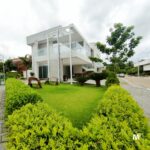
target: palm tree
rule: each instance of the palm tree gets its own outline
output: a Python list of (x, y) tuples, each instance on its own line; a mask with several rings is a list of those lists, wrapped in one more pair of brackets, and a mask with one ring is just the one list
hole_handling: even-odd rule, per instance
[(22, 61), (22, 62), (25, 67), (26, 71), (26, 79), (27, 77), (27, 71), (30, 67), (31, 69), (32, 59), (31, 55), (27, 54), (26, 53), (25, 57), (19, 57)]

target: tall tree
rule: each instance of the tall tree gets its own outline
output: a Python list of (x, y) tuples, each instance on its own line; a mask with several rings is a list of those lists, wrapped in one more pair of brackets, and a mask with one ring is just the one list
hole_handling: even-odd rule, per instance
[[(107, 36), (106, 43), (107, 44), (102, 44), (104, 43), (97, 42), (97, 48), (103, 53), (107, 55), (107, 61), (104, 61), (103, 59), (103, 64), (106, 65), (108, 65), (108, 63), (111, 70), (112, 71), (117, 72), (117, 68), (118, 69), (126, 63), (127, 63), (128, 59), (129, 58), (134, 55), (134, 51), (135, 47), (137, 47), (140, 42), (140, 41), (142, 38), (141, 36), (137, 36), (136, 38), (134, 31), (133, 33), (134, 26), (127, 26), (127, 27), (120, 23), (116, 23), (113, 28), (110, 29), (110, 36)], [(92, 61), (98, 60), (95, 58), (91, 58)], [(101, 61), (100, 59), (99, 61)]]
[(5, 72), (10, 72), (8, 71), (16, 70), (17, 69), (15, 64), (12, 63), (14, 62), (10, 59), (7, 59), (4, 64), (5, 66)]
[(27, 55), (24, 56), (26, 57), (19, 57), (22, 61), (22, 62), (25, 67), (26, 75), (26, 79), (27, 77), (27, 71), (30, 67), (31, 68), (32, 63), (32, 59), (31, 55), (27, 54)]

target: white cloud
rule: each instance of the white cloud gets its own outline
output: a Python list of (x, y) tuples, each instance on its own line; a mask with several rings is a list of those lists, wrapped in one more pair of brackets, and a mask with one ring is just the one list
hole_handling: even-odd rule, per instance
[(4, 54), (7, 57), (15, 57), (24, 55), (31, 52), (30, 47), (26, 45), (26, 36), (58, 25), (66, 25), (72, 23), (74, 23), (89, 42), (92, 41), (100, 41), (105, 42), (106, 37), (109, 33), (109, 28), (112, 27), (115, 22), (121, 22), (126, 25), (134, 25), (136, 34), (144, 37), (140, 45), (136, 49), (136, 53), (133, 59), (138, 59), (150, 56), (150, 49), (149, 36), (150, 32), (149, 28), (150, 24), (150, 13), (148, 13), (150, 8), (150, 0), (131, 0), (133, 1), (127, 0), (122, 1), (118, 0), (109, 1), (111, 0), (47, 0), (0, 0), (0, 21), (1, 19), (0, 28), (0, 53)]

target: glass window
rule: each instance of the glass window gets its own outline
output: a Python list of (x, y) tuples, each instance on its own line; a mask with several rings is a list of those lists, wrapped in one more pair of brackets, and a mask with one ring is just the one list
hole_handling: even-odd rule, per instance
[(45, 56), (47, 51), (46, 44), (45, 43), (43, 44), (39, 44), (38, 47), (38, 56)]
[(41, 79), (46, 78), (48, 77), (48, 66), (47, 65), (45, 66), (39, 66), (39, 77), (40, 79), (43, 78)]

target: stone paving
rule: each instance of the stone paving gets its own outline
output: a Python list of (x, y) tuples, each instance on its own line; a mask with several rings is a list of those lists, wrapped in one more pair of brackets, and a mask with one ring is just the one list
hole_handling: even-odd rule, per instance
[[(4, 115), (4, 103), (5, 89), (4, 85), (0, 85), (0, 134), (4, 133), (3, 132), (2, 129), (3, 129)], [(2, 144), (1, 142), (0, 145), (0, 150), (4, 150), (5, 148), (4, 149), (4, 143)], [(0, 142), (3, 140), (3, 139), (0, 135)]]
[[(128, 80), (128, 78), (120, 78), (121, 86), (131, 93), (131, 94), (138, 103), (143, 109), (145, 114), (149, 119), (150, 117), (150, 89), (148, 88), (148, 84), (145, 84), (143, 83), (147, 81), (145, 81), (142, 83), (141, 79), (140, 82), (136, 82), (136, 84), (133, 83), (135, 82), (132, 82), (133, 78), (132, 80)], [(135, 81), (139, 79), (137, 79), (133, 81)], [(146, 86), (141, 86), (144, 85)], [(148, 78), (147, 80), (149, 80)], [(141, 83), (143, 84), (140, 84)]]

